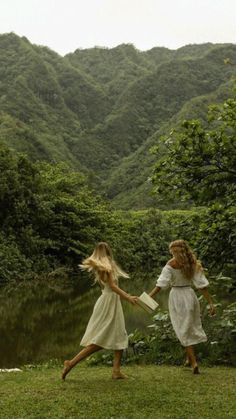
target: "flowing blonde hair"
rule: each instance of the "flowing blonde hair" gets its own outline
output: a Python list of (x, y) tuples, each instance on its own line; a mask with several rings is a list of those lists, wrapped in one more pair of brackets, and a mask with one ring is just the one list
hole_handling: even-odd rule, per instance
[(184, 275), (187, 279), (191, 279), (196, 271), (202, 270), (203, 269), (201, 263), (197, 259), (194, 253), (191, 249), (187, 242), (184, 240), (176, 240), (172, 242), (171, 242), (169, 246), (169, 248), (172, 252), (175, 259), (180, 267), (181, 270)]
[(79, 267), (83, 270), (87, 270), (89, 272), (93, 272), (95, 275), (95, 282), (104, 283), (104, 273), (106, 274), (111, 273), (115, 278), (122, 277), (127, 278), (130, 276), (120, 268), (117, 264), (113, 257), (112, 251), (109, 245), (105, 242), (99, 242), (95, 247), (94, 251), (89, 257), (85, 259)]

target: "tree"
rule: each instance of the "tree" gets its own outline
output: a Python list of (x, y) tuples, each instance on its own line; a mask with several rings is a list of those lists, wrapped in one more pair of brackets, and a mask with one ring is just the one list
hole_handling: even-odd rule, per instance
[(21, 278), (27, 273), (35, 273), (48, 272), (56, 267), (65, 265), (69, 268), (76, 268), (81, 259), (91, 251), (95, 242), (103, 239), (109, 221), (107, 217), (108, 211), (107, 205), (87, 186), (86, 179), (80, 172), (73, 170), (65, 164), (33, 163), (24, 155), (18, 154), (4, 146), (0, 146), (0, 170), (1, 174), (0, 195), (0, 253), (2, 257), (1, 276), (0, 282), (6, 282), (13, 278)]
[(200, 251), (200, 255), (206, 262), (210, 266), (223, 269), (227, 272), (231, 272), (235, 268), (236, 236), (236, 209), (235, 205), (236, 191), (236, 98), (230, 98), (221, 105), (210, 107), (208, 117), (208, 127), (206, 127), (198, 120), (183, 121), (180, 128), (171, 130), (169, 136), (162, 138), (159, 145), (153, 150), (156, 155), (164, 148), (165, 152), (155, 165), (152, 179), (156, 193), (163, 196), (170, 196), (174, 199), (191, 200), (197, 205), (206, 205), (209, 209), (204, 221), (201, 223), (196, 240), (196, 246)]
[(91, 249), (96, 241), (102, 240), (102, 237), (106, 228), (106, 215), (107, 209), (106, 204), (86, 185), (86, 179), (80, 172), (71, 170), (66, 164), (62, 164), (53, 165), (46, 163), (38, 163), (41, 181), (41, 189), (38, 196), (39, 204), (39, 210), (37, 216), (34, 221), (34, 227), (40, 236), (49, 242), (46, 250), (47, 254), (53, 256), (59, 263), (74, 266), (78, 264), (81, 260)]
[(166, 152), (162, 158), (158, 160), (155, 166), (152, 179), (155, 185), (155, 191), (163, 195), (168, 194), (182, 198), (192, 199), (198, 204), (204, 204), (217, 201), (226, 204), (231, 205), (235, 196), (236, 174), (236, 99), (229, 99), (221, 106), (211, 106), (208, 118), (209, 122), (209, 129), (206, 129), (199, 120), (184, 121), (180, 129), (173, 129), (167, 138), (163, 138), (159, 146), (155, 147), (153, 151), (157, 156), (160, 148), (164, 144)]

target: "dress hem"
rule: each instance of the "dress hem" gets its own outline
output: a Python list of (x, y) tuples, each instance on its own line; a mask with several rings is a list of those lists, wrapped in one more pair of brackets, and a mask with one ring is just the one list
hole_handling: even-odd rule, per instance
[(111, 346), (106, 346), (102, 345), (97, 342), (94, 342), (92, 341), (85, 344), (80, 343), (80, 346), (85, 347), (86, 347), (92, 344), (96, 345), (102, 348), (102, 349), (109, 350), (124, 350), (128, 348), (128, 345), (124, 347), (125, 346), (119, 347), (121, 346), (117, 347), (113, 347), (115, 346), (109, 347)]
[(184, 348), (185, 347), (196, 345), (200, 343), (206, 342), (207, 340), (207, 338), (203, 339), (202, 339), (196, 342), (197, 341), (186, 344), (183, 344), (181, 341), (181, 344)]

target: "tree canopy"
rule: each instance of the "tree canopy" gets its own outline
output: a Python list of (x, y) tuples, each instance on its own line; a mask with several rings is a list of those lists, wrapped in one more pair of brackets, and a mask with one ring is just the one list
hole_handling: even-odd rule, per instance
[(212, 106), (209, 111), (208, 118), (209, 123), (208, 127), (204, 126), (202, 122), (198, 120), (185, 120), (179, 129), (174, 129), (170, 132), (169, 136), (162, 139), (162, 143), (153, 149), (153, 152), (158, 155), (161, 145), (164, 145), (166, 152), (161, 159), (157, 161), (154, 171), (153, 180), (156, 185), (155, 189), (157, 193), (174, 195), (179, 199), (183, 199), (184, 195), (189, 199), (193, 199), (198, 204), (207, 204), (210, 202), (221, 202), (225, 204), (233, 204), (235, 196), (236, 180), (236, 99), (229, 99), (224, 102), (222, 106)]
[[(208, 264), (231, 272), (235, 265), (236, 239), (236, 208), (235, 203), (236, 191), (236, 100), (234, 97), (227, 100), (221, 105), (210, 107), (208, 117), (208, 125), (206, 126), (198, 120), (185, 120), (179, 128), (171, 130), (169, 136), (163, 137), (160, 144), (152, 150), (157, 158), (152, 177), (155, 191), (158, 195), (170, 197), (174, 200), (185, 200), (196, 205), (205, 205), (209, 210), (199, 227), (197, 237), (196, 246), (201, 249), (201, 254)], [(162, 146), (162, 156), (158, 158)]]

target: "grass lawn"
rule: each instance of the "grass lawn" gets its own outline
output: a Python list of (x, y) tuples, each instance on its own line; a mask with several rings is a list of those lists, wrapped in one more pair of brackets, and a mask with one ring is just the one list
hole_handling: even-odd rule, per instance
[(129, 379), (116, 381), (111, 380), (111, 369), (107, 367), (89, 367), (84, 364), (76, 367), (68, 376), (65, 382), (60, 381), (61, 370), (57, 367), (53, 368), (38, 367), (34, 369), (27, 369), (22, 372), (14, 373), (0, 373), (0, 418), (10, 419), (31, 418), (49, 418), (124, 419), (128, 418), (155, 419), (175, 418), (182, 419), (213, 419), (236, 418), (236, 369), (224, 367), (207, 368), (202, 367), (200, 375), (194, 376), (189, 369), (182, 367), (156, 366), (134, 366), (124, 367), (123, 371), (129, 375)]

